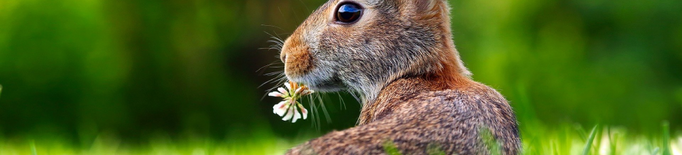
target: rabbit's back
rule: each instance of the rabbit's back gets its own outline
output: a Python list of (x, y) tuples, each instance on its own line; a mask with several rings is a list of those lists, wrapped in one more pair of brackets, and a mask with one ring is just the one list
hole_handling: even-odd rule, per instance
[(493, 148), (498, 147), (503, 154), (517, 154), (520, 147), (520, 141), (517, 126), (513, 112), (505, 99), (493, 89), (478, 83), (473, 82), (471, 87), (441, 90), (434, 90), (420, 80), (410, 79), (397, 81), (385, 88), (390, 92), (399, 92), (378, 99), (375, 103), (365, 108), (374, 113), (361, 113), (360, 126), (341, 131), (335, 131), (290, 150), (289, 154), (340, 154), (382, 154), (393, 146), (403, 154), (432, 154), (440, 152), (448, 154), (489, 154), (490, 150), (497, 151)]

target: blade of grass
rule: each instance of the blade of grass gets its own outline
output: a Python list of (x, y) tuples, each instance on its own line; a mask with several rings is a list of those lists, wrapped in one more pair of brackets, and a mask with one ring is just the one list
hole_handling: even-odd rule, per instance
[(613, 135), (613, 139), (610, 141), (611, 149), (611, 154), (614, 155), (618, 154), (617, 149), (618, 149), (618, 145), (619, 135), (620, 134), (616, 133)]
[(541, 152), (540, 153), (541, 145), (539, 143), (540, 140), (539, 137), (533, 137), (529, 143), (528, 148), (524, 151), (531, 152), (533, 153), (531, 154), (540, 154)]
[(669, 123), (666, 121), (665, 120), (662, 124), (663, 132), (663, 136), (662, 151), (662, 155), (669, 155), (671, 154), (669, 140), (670, 142), (669, 127)]
[(31, 141), (30, 144), (31, 154), (33, 155), (37, 155), (37, 149), (36, 148), (35, 141)]
[(594, 142), (593, 140), (594, 148), (596, 148), (592, 150), (593, 152), (593, 154), (600, 154), (600, 151), (599, 153), (601, 146), (603, 132), (602, 127), (599, 128), (597, 128), (596, 136)]
[(612, 155), (616, 155), (617, 153), (617, 146), (619, 134), (618, 133), (614, 133), (612, 137), (611, 131), (611, 127), (608, 127), (607, 130), (608, 137), (609, 141), (610, 149), (610, 154)]
[(590, 133), (590, 134), (587, 140), (583, 151), (583, 155), (588, 155), (590, 152), (594, 138), (596, 137), (597, 130), (599, 126), (599, 124), (595, 125)]
[(578, 137), (582, 138), (581, 139), (581, 140), (585, 141), (588, 140), (584, 138), (588, 136), (585, 131), (583, 127), (582, 129), (582, 126), (578, 124), (579, 125), (576, 125), (574, 126), (577, 131), (579, 135)]
[(555, 154), (560, 154), (558, 147), (559, 147), (556, 141), (550, 141), (550, 146), (552, 149), (552, 153)]

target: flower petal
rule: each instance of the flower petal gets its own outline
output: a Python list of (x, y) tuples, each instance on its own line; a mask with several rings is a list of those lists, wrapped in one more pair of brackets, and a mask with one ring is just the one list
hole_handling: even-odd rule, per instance
[(306, 95), (308, 95), (314, 93), (314, 92), (315, 91), (311, 90), (307, 89), (309, 90), (304, 90), (301, 94), (301, 96)]
[(289, 102), (287, 101), (282, 101), (277, 104), (273, 106), (273, 113), (274, 113), (280, 116), (280, 117), (283, 116), (286, 111), (290, 106)]
[(294, 109), (292, 108), (287, 108), (289, 109), (286, 115), (287, 116), (284, 116), (282, 120), (284, 121), (288, 121), (289, 120), (293, 117), (294, 113)]
[(303, 116), (304, 121), (306, 118), (307, 120), (307, 114), (308, 112), (306, 108), (305, 110), (305, 108), (302, 104), (298, 103), (297, 105), (300, 109)]
[(292, 88), (292, 82), (291, 81), (287, 81), (284, 85), (286, 86), (287, 90), (290, 90), (291, 92)]
[(288, 96), (288, 91), (281, 87), (280, 86), (277, 90), (284, 96)]
[(275, 91), (271, 92), (267, 95), (269, 96), (274, 97), (282, 97), (283, 94), (279, 92)]
[(303, 87), (301, 87), (297, 88), (294, 92), (296, 92), (293, 94), (301, 94), (304, 89)]
[(301, 114), (297, 111), (295, 107), (293, 108), (294, 110), (294, 116), (292, 120), (292, 123), (294, 123), (299, 119), (301, 118)]

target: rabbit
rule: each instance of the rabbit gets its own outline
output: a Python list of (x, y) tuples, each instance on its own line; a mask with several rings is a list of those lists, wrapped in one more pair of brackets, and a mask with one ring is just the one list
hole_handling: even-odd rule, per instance
[(310, 15), (285, 41), (280, 54), (281, 61), (285, 64), (284, 71), (288, 80), (305, 84), (311, 89), (320, 92), (349, 91), (357, 92), (362, 103), (362, 109), (356, 126), (342, 131), (333, 131), (288, 150), (287, 154), (386, 154), (392, 148), (402, 154), (431, 154), (435, 153), (456, 154), (518, 154), (521, 150), (521, 142), (515, 114), (505, 98), (492, 88), (472, 80), (470, 71), (465, 67), (453, 43), (449, 13), (450, 9), (447, 0), (329, 0)]

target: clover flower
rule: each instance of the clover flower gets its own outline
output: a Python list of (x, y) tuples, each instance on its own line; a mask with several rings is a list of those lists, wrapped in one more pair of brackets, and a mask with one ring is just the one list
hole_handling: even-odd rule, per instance
[(282, 121), (287, 121), (291, 120), (293, 124), (299, 119), (306, 119), (308, 111), (301, 103), (296, 101), (303, 96), (308, 95), (315, 91), (309, 89), (305, 85), (301, 85), (290, 81), (284, 84), (286, 88), (280, 87), (275, 91), (269, 93), (268, 96), (284, 98), (282, 99), (284, 100), (273, 106), (273, 113), (283, 117)]

